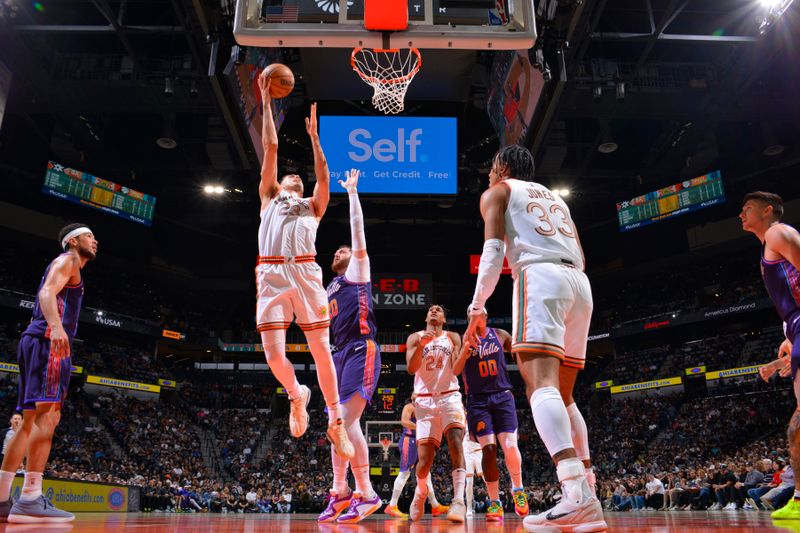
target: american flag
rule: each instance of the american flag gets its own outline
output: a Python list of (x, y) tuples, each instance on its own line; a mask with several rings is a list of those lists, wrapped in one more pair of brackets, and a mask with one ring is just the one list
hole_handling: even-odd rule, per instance
[(299, 8), (297, 5), (286, 5), (284, 6), (265, 6), (264, 11), (264, 17), (267, 23), (278, 22), (298, 22)]

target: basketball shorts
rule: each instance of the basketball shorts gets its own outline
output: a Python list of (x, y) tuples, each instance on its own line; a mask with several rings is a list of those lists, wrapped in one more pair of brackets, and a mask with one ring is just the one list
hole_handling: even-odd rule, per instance
[(398, 445), (400, 452), (400, 472), (408, 472), (412, 466), (416, 465), (418, 461), (418, 454), (416, 442), (416, 438), (403, 432), (400, 438)]
[(464, 453), (466, 468), (466, 475), (474, 474), (483, 476), (482, 467), (482, 461), (483, 455), (481, 450), (479, 449), (476, 451), (467, 451), (465, 448)]
[(17, 354), (19, 369), (19, 390), (17, 410), (35, 410), (37, 403), (63, 403), (67, 396), (71, 374), (71, 357), (67, 357), (60, 360), (50, 353), (50, 340), (45, 338), (32, 335), (23, 335), (19, 343)]
[(567, 265), (552, 263), (533, 263), (522, 268), (514, 277), (513, 304), (512, 353), (522, 352), (552, 356), (560, 360), (563, 365), (580, 369), (584, 368), (587, 342), (593, 307), (591, 288), (588, 278), (582, 271)]
[(322, 284), (322, 270), (315, 262), (301, 263), (260, 264), (256, 267), (257, 299), (257, 328), (259, 332), (288, 328), (293, 319), (303, 331), (322, 329), (328, 330), (330, 322), (327, 296)]
[(460, 392), (455, 392), (442, 396), (418, 396), (414, 402), (417, 429), (416, 436), (418, 443), (432, 443), (438, 448), (441, 444), (442, 435), (452, 428), (465, 428), (466, 419)]
[(358, 393), (370, 403), (376, 387), (381, 368), (381, 356), (379, 347), (375, 341), (370, 339), (361, 339), (347, 344), (342, 348), (338, 349), (333, 355), (333, 359), (338, 379), (340, 403), (345, 403), (354, 395)]
[(467, 396), (467, 418), (470, 435), (478, 439), (483, 436), (504, 433), (512, 433), (518, 429), (518, 422), (514, 397), (512, 391), (504, 391), (490, 394), (471, 394)]

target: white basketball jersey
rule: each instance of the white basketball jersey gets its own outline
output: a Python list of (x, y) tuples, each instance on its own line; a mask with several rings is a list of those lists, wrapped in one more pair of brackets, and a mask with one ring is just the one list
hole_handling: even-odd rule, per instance
[(471, 439), (469, 432), (468, 425), (465, 425), (463, 442), (462, 444), (464, 453), (477, 453), (482, 451), (481, 445), (477, 442)]
[(562, 259), (569, 261), (578, 269), (583, 270), (583, 261), (574, 226), (569, 209), (563, 199), (541, 184), (513, 179), (504, 180), (510, 190), (509, 200), (505, 215), (506, 245), (506, 256), (515, 276), (522, 267), (532, 263), (543, 262), (560, 263)]
[(258, 235), (260, 256), (279, 256), (290, 257), (315, 254), (315, 242), (318, 225), (312, 205), (311, 198), (300, 198), (286, 191), (282, 191), (269, 202), (267, 206), (260, 214), (261, 220)]
[(415, 375), (414, 392), (421, 394), (439, 393), (459, 389), (459, 384), (452, 368), (452, 357), (454, 346), (445, 330), (441, 335), (430, 342), (423, 348), (422, 363)]

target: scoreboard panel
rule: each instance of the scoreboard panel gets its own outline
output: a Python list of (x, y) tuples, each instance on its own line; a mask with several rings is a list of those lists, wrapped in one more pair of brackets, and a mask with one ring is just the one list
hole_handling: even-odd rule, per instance
[(378, 414), (387, 415), (395, 415), (397, 411), (397, 401), (396, 388), (377, 388), (378, 400), (377, 410)]
[(626, 201), (616, 203), (620, 231), (623, 232), (676, 216), (724, 202), (726, 198), (721, 176), (721, 172), (717, 170), (652, 192)]

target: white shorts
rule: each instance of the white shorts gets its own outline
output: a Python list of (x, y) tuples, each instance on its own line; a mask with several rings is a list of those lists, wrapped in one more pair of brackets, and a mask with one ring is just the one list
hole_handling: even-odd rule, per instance
[(414, 404), (416, 420), (416, 432), (417, 444), (432, 443), (438, 448), (441, 444), (442, 435), (454, 427), (465, 429), (466, 425), (466, 418), (460, 392), (454, 392), (443, 396), (425, 396), (417, 397)]
[(523, 267), (514, 279), (513, 309), (512, 352), (523, 352), (557, 357), (566, 366), (581, 369), (585, 366), (586, 348), (593, 307), (591, 288), (588, 278), (583, 272), (570, 266), (553, 263), (534, 263)]
[(327, 295), (322, 284), (322, 269), (314, 262), (297, 264), (292, 263), (270, 264), (261, 264), (256, 267), (257, 299), (257, 328), (259, 332), (288, 328), (293, 319), (303, 331), (328, 328), (330, 324)]
[(466, 466), (466, 475), (474, 474), (481, 475), (483, 474), (482, 469), (482, 451), (472, 452), (468, 452), (465, 450), (464, 454)]

